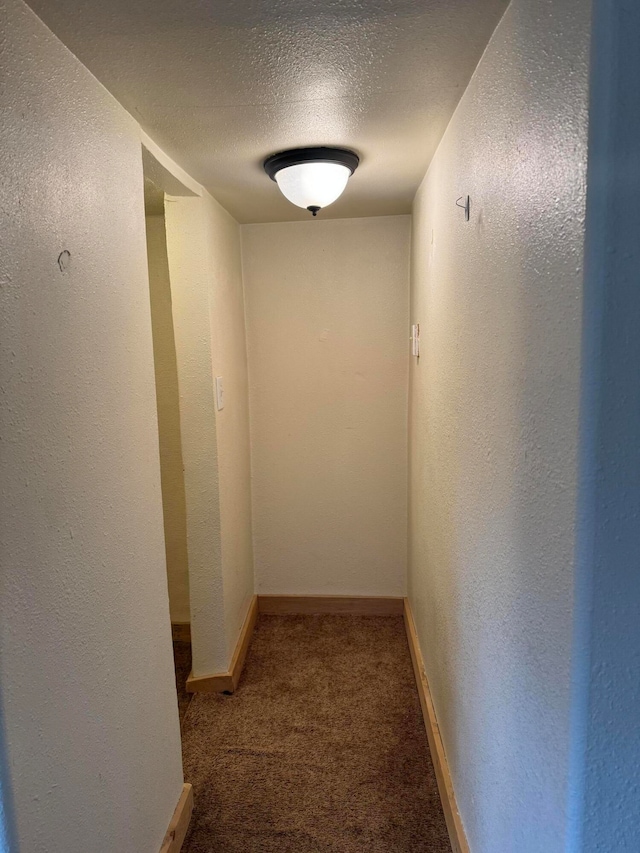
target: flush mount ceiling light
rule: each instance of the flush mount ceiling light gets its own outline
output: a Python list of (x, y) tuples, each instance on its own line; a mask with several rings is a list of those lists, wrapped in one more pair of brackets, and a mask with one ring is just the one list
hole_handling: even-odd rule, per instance
[(285, 151), (270, 156), (264, 163), (264, 169), (271, 179), (277, 182), (279, 188), (285, 197), (294, 204), (310, 211), (315, 217), (319, 210), (335, 201), (343, 192), (349, 179), (359, 164), (359, 157), (351, 150), (328, 147), (312, 147)]

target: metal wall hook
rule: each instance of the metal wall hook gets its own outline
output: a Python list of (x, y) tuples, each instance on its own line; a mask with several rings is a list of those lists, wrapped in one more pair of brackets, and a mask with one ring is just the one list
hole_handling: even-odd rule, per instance
[[(458, 198), (455, 205), (465, 210), (465, 221), (469, 221), (470, 217), (470, 196), (469, 195)], [(461, 204), (462, 200), (465, 202)]]

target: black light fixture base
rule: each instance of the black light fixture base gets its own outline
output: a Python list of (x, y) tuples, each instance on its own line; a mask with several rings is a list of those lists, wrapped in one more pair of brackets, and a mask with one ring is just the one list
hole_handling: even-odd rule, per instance
[(265, 160), (263, 166), (266, 172), (272, 180), (276, 180), (276, 174), (282, 169), (295, 165), (311, 162), (321, 162), (336, 163), (346, 166), (353, 175), (358, 166), (360, 157), (354, 152), (347, 149), (328, 147), (311, 147), (288, 150), (274, 154)]
[(311, 212), (314, 217), (316, 217), (321, 208), (318, 206), (310, 206), (306, 209)]

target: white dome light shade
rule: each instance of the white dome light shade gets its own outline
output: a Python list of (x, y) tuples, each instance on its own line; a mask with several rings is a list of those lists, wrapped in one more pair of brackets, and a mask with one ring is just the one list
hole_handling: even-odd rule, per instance
[(359, 164), (359, 156), (353, 152), (346, 149), (325, 147), (287, 150), (270, 156), (264, 163), (264, 169), (272, 180), (276, 181), (284, 196), (295, 205), (308, 210), (315, 216), (320, 209), (332, 203), (343, 193), (349, 179)]
[(350, 169), (346, 166), (338, 163), (322, 162), (310, 162), (289, 166), (278, 171), (275, 177), (278, 186), (285, 197), (295, 205), (304, 209), (315, 208), (324, 208), (336, 200), (344, 191), (351, 173)]

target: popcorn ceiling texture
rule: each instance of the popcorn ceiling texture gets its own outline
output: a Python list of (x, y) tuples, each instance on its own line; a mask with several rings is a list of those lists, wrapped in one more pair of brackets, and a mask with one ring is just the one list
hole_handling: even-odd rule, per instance
[(363, 160), (342, 198), (321, 213), (324, 219), (409, 213), (415, 191), (489, 38), (507, 4), (507, 0), (424, 0), (206, 0), (107, 0), (30, 0), (31, 6), (166, 151), (177, 160), (240, 222), (306, 220), (309, 214), (288, 202), (261, 169), (264, 158), (273, 152), (302, 145), (332, 144), (356, 148)]
[[(500, 23), (438, 149), (414, 204), (411, 321), (421, 325), (421, 356), (412, 362), (410, 382), (409, 592), (462, 818), (473, 853), (563, 851), (565, 843), (570, 717), (570, 669), (573, 598), (586, 161), (589, 4), (579, 0), (514, 0)], [(455, 201), (468, 193), (472, 199), (469, 223)]]

